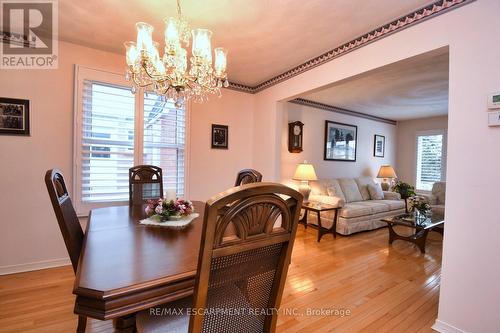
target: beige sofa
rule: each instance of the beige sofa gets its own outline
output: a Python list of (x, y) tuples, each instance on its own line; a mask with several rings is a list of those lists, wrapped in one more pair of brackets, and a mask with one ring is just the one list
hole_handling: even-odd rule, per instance
[[(386, 223), (379, 221), (384, 217), (397, 215), (405, 213), (405, 205), (399, 194), (394, 192), (382, 191), (379, 184), (376, 184), (372, 178), (367, 177), (354, 178), (326, 179), (310, 182), (311, 190), (310, 201), (316, 201), (336, 206), (340, 208), (338, 212), (337, 227), (336, 229), (339, 234), (346, 235), (362, 231), (371, 230), (386, 226)], [(321, 222), (323, 227), (329, 228), (332, 226), (334, 213), (333, 211), (326, 211), (321, 213)], [(317, 223), (317, 215), (310, 215), (308, 219), (309, 223)]]

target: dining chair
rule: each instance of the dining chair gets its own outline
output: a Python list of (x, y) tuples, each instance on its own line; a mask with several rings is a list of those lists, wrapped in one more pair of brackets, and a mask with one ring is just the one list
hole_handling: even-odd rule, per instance
[[(275, 332), (277, 316), (289, 264), (303, 198), (299, 192), (280, 184), (272, 183), (252, 183), (233, 188), (219, 194), (207, 201), (205, 211), (202, 232), (202, 236), (193, 296), (156, 308), (140, 312), (136, 318), (136, 328), (139, 333), (179, 332), (197, 333), (202, 332)], [(226, 232), (231, 224), (233, 233)]]
[[(48, 192), (67, 250), (71, 261), (74, 272), (76, 273), (84, 237), (84, 233), (80, 224), (67, 189), (63, 175), (61, 171), (57, 169), (51, 169), (46, 172), (45, 181)], [(85, 332), (87, 317), (79, 315), (78, 320), (78, 324), (76, 332)]]
[(252, 169), (244, 169), (240, 171), (239, 171), (236, 179), (235, 186), (238, 186), (250, 183), (261, 182), (262, 180), (262, 175), (259, 171)]
[(129, 169), (129, 204), (132, 205), (143, 204), (146, 200), (159, 198), (163, 196), (163, 188), (162, 169), (159, 167), (151, 165), (138, 165)]

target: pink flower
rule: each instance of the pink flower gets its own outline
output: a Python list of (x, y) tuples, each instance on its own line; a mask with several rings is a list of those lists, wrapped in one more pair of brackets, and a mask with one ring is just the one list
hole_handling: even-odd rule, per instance
[(145, 212), (148, 216), (152, 214), (153, 213), (153, 209), (151, 205), (147, 205), (145, 209)]
[(157, 214), (161, 214), (163, 210), (163, 209), (162, 205), (158, 205), (155, 209), (155, 211)]

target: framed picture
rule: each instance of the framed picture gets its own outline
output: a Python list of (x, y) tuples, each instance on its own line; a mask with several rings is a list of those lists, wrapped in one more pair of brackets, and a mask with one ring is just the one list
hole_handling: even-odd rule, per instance
[(385, 136), (379, 135), (374, 135), (374, 149), (373, 156), (378, 157), (384, 157), (385, 151)]
[(228, 149), (228, 126), (224, 125), (212, 124), (212, 133), (211, 148), (216, 149)]
[(339, 161), (343, 161), (356, 162), (357, 135), (357, 126), (329, 121), (325, 121), (325, 126), (324, 160)]
[(17, 99), (6, 98), (0, 97), (0, 134), (13, 135), (30, 135), (29, 120), (29, 100)]

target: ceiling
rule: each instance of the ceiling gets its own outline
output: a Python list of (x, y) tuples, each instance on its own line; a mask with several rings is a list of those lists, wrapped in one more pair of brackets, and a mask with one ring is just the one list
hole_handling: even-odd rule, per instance
[[(308, 60), (389, 22), (433, 2), (432, 0), (306, 0), (181, 0), (183, 13), (188, 19), (192, 27), (203, 27), (213, 31), (213, 46), (225, 46), (229, 50), (228, 71), (230, 81), (250, 86), (254, 86)], [(176, 0), (87, 0), (83, 1), (59, 0), (59, 36), (61, 40), (117, 53), (124, 54), (123, 41), (136, 40), (135, 23), (142, 20), (155, 26), (154, 39), (163, 43), (164, 17), (176, 15)]]
[(312, 92), (303, 94), (299, 97), (304, 99), (392, 120), (404, 120), (445, 115), (448, 113), (448, 87), (449, 57), (448, 48), (443, 48), (410, 58), (349, 78)]

